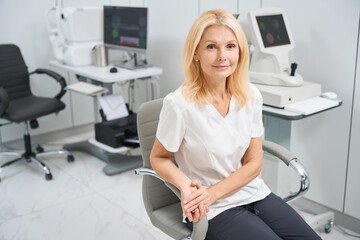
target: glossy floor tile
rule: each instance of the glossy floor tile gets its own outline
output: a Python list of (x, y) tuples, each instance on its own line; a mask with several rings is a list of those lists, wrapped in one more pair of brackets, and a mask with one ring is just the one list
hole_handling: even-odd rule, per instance
[[(142, 200), (141, 191), (142, 177), (136, 175), (131, 171), (112, 176), (105, 175), (102, 168), (107, 164), (83, 152), (74, 152), (75, 161), (70, 163), (62, 157), (50, 158), (44, 160), (50, 168), (54, 177), (52, 181), (46, 181), (41, 169), (25, 162), (20, 162), (3, 169), (1, 174), (2, 180), (0, 184), (0, 240), (40, 240), (44, 239), (55, 240), (110, 240), (114, 239), (145, 240), (164, 240), (169, 238), (152, 225), (146, 214)], [(57, 148), (63, 144), (78, 141), (90, 136), (86, 134), (43, 145), (46, 149)], [(324, 240), (356, 239), (346, 236), (335, 228), (330, 234), (319, 233)], [(0, 163), (5, 162), (5, 159), (0, 159)]]

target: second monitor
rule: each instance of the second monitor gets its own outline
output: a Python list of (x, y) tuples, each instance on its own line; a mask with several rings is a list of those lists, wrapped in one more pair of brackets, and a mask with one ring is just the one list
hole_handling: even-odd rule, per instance
[(138, 59), (137, 54), (146, 54), (147, 44), (147, 27), (148, 23), (147, 16), (147, 8), (133, 7), (104, 6), (104, 43), (106, 47), (125, 51), (132, 54), (132, 58), (115, 64), (116, 66), (133, 69), (145, 67), (148, 67), (146, 60), (142, 60)]

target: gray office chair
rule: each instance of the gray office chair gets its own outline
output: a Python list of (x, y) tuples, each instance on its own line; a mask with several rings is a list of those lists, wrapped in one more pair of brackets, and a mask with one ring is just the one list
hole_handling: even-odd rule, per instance
[[(53, 151), (44, 152), (43, 148), (39, 145), (32, 146), (29, 131), (29, 123), (32, 128), (38, 128), (37, 118), (53, 113), (57, 113), (65, 108), (65, 104), (60, 99), (65, 93), (66, 82), (62, 76), (52, 71), (45, 69), (37, 69), (33, 72), (29, 74), (25, 63), (19, 48), (15, 45), (11, 44), (0, 45), (0, 118), (10, 121), (0, 126), (6, 125), (12, 123), (24, 123), (24, 138), (25, 152), (21, 154), (16, 152), (0, 152), (0, 157), (11, 157), (16, 159), (0, 165), (0, 173), (3, 168), (21, 160), (25, 160), (37, 164), (44, 171), (46, 180), (51, 180), (52, 176), (50, 168), (37, 158), (55, 154), (66, 154), (69, 162), (74, 161), (74, 156), (68, 150), (64, 149)], [(60, 92), (53, 98), (49, 98), (34, 96), (31, 92), (29, 75), (36, 74), (45, 74), (55, 79), (61, 86)]]
[[(143, 160), (143, 168), (136, 169), (135, 173), (139, 175), (143, 175), (143, 180), (142, 191), (145, 208), (152, 224), (174, 239), (187, 239), (200, 240), (205, 238), (208, 225), (208, 220), (204, 218), (193, 225), (193, 232), (190, 231), (182, 221), (182, 211), (180, 201), (180, 191), (172, 185), (163, 181), (151, 168), (149, 156), (155, 139), (159, 115), (162, 105), (163, 99), (158, 99), (142, 104), (139, 109), (137, 122), (140, 144)], [(304, 194), (309, 189), (309, 178), (307, 172), (294, 155), (280, 145), (267, 141), (263, 141), (263, 149), (267, 152), (283, 161), (287, 165), (292, 167), (300, 176), (300, 187), (298, 191), (284, 198), (284, 201), (288, 202)], [(263, 158), (267, 158), (266, 153)]]

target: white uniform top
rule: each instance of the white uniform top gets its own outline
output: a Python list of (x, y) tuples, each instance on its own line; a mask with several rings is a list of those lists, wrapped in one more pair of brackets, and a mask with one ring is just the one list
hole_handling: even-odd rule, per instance
[[(246, 105), (242, 107), (236, 103), (235, 99), (231, 98), (229, 110), (228, 114), (223, 118), (213, 105), (197, 105), (188, 101), (181, 93), (180, 88), (164, 97), (163, 106), (160, 115), (156, 137), (168, 151), (173, 152), (180, 170), (192, 180), (197, 179), (201, 185), (207, 188), (224, 179), (242, 166), (241, 160), (245, 153), (252, 137), (261, 137), (263, 133), (262, 116), (262, 96), (255, 86), (251, 85), (252, 95)], [(270, 192), (269, 188), (266, 186), (261, 178), (257, 177), (248, 184), (231, 195), (224, 198), (220, 199), (211, 205), (207, 217), (209, 220), (227, 209), (264, 199)]]

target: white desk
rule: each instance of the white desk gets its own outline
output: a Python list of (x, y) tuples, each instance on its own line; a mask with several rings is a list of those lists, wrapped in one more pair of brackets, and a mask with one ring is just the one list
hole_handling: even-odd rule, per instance
[[(113, 66), (110, 65), (105, 67), (96, 67), (92, 65), (88, 66), (73, 67), (62, 63), (56, 60), (53, 60), (48, 63), (51, 65), (67, 71), (71, 73), (75, 74), (78, 80), (92, 83), (96, 85), (100, 85), (104, 87), (108, 90), (107, 94), (112, 94), (112, 84), (119, 82), (125, 82), (129, 81), (132, 82), (135, 80), (143, 80), (150, 79), (155, 76), (161, 75), (163, 71), (162, 68), (156, 67), (142, 68), (134, 70), (130, 70), (116, 67), (118, 71), (115, 73), (111, 73), (110, 70)], [(99, 122), (100, 120), (99, 114), (97, 114), (99, 109), (97, 97), (100, 95), (94, 95), (94, 104), (95, 118), (95, 122)]]
[(309, 115), (305, 115), (297, 113), (274, 107), (263, 105), (263, 115), (266, 116), (265, 121), (265, 139), (271, 141), (275, 142), (283, 146), (288, 149), (290, 149), (291, 124), (291, 121), (303, 119), (329, 110), (338, 107), (342, 105), (342, 100), (338, 99), (333, 99), (338, 102), (339, 105), (325, 109)]
[(111, 73), (110, 70), (111, 66), (102, 67), (88, 66), (75, 67), (63, 64), (56, 60), (50, 61), (50, 65), (61, 68), (61, 69), (66, 70), (75, 74), (79, 76), (99, 82), (104, 84), (109, 83), (113, 83), (127, 81), (134, 79), (148, 78), (154, 76), (161, 75), (163, 71), (161, 68), (157, 67), (142, 68), (134, 70), (130, 70), (117, 67), (117, 73)]
[[(53, 59), (49, 64), (71, 73), (75, 74), (79, 81), (84, 81), (103, 86), (109, 90), (105, 93), (112, 93), (112, 84), (119, 82), (133, 81), (137, 79), (143, 80), (150, 79), (155, 76), (161, 75), (163, 71), (162, 69), (157, 67), (143, 68), (134, 70), (130, 70), (117, 67), (117, 73), (111, 73), (110, 70), (111, 66), (103, 67), (87, 66), (75, 67), (63, 64)], [(93, 139), (81, 142), (65, 145), (64, 148), (73, 151), (81, 151), (86, 152), (108, 163), (103, 169), (106, 174), (111, 175), (136, 168), (142, 166), (142, 160), (141, 156), (133, 156), (118, 154), (119, 152), (123, 152), (127, 150), (124, 146), (117, 149), (110, 148), (112, 147), (100, 148), (102, 144)], [(99, 107), (98, 104), (98, 95), (93, 95), (94, 103), (95, 122), (99, 122), (100, 118), (98, 112)]]
[[(342, 101), (339, 99), (334, 99), (339, 102), (337, 106), (328, 108), (315, 113), (309, 115), (305, 115), (293, 112), (278, 108), (268, 106), (264, 105), (263, 108), (264, 123), (265, 129), (265, 140), (271, 141), (277, 143), (290, 150), (291, 130), (291, 125), (292, 121), (306, 118), (340, 106), (342, 105)], [(267, 174), (268, 178), (263, 179), (268, 183), (270, 188), (278, 194), (282, 196), (288, 196), (291, 187), (290, 172), (281, 162), (276, 166), (268, 164), (274, 164), (274, 162), (264, 162), (264, 168), (269, 168), (272, 172), (271, 177)], [(283, 179), (289, 179), (287, 181)]]

